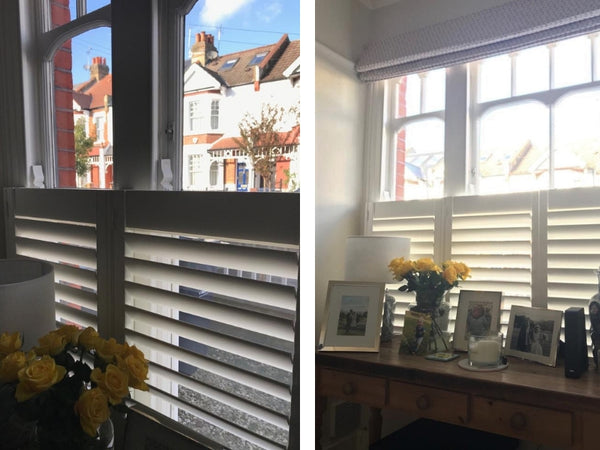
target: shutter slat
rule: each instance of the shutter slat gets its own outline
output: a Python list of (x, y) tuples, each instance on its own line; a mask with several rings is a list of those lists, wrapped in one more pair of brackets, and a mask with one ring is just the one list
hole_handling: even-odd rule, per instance
[(69, 246), (68, 243), (60, 244), (51, 243), (29, 239), (17, 238), (16, 243), (17, 254), (43, 260), (54, 263), (67, 263), (91, 270), (96, 270), (96, 254), (94, 249), (88, 249), (80, 247)]
[(294, 335), (291, 322), (240, 309), (234, 308), (227, 304), (214, 303), (204, 298), (194, 298), (174, 293), (166, 293), (145, 287), (128, 284), (126, 290), (126, 304), (145, 310), (157, 310), (157, 306), (176, 312), (182, 312), (202, 318), (201, 327), (207, 330), (240, 338), (282, 350), (292, 351)]
[(175, 288), (175, 285), (188, 287), (226, 296), (243, 299), (253, 304), (282, 313), (286, 312), (291, 316), (295, 315), (296, 308), (294, 290), (285, 286), (274, 286), (261, 282), (230, 277), (222, 275), (203, 272), (142, 261), (128, 260), (126, 266), (125, 280), (145, 285), (151, 285), (157, 281), (164, 281), (164, 288), (168, 290)]
[(86, 312), (82, 310), (65, 305), (57, 302), (55, 306), (56, 306), (56, 316), (59, 321), (70, 324), (75, 324), (79, 326), (84, 328), (88, 327), (92, 327), (97, 328), (97, 320), (95, 315)]
[(286, 251), (279, 251), (262, 248), (236, 245), (220, 245), (215, 243), (194, 241), (189, 239), (172, 239), (154, 236), (127, 234), (125, 242), (126, 256), (139, 258), (139, 255), (149, 255), (140, 259), (165, 258), (172, 258), (175, 254), (179, 260), (216, 267), (248, 271), (256, 273), (273, 275), (286, 278), (295, 278), (297, 274), (297, 257), (294, 252)]
[(67, 243), (72, 246), (79, 246), (94, 249), (96, 245), (96, 236), (94, 228), (89, 225), (78, 225), (70, 223), (64, 223), (49, 221), (35, 220), (17, 219), (15, 222), (15, 234), (17, 237), (26, 238), (55, 243)]

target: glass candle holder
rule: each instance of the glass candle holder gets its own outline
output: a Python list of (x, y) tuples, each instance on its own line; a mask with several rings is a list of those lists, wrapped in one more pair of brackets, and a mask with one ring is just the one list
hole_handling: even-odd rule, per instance
[(469, 365), (480, 368), (492, 367), (496, 367), (501, 364), (502, 350), (503, 334), (500, 332), (484, 336), (472, 335), (469, 337), (468, 352), (468, 357)]

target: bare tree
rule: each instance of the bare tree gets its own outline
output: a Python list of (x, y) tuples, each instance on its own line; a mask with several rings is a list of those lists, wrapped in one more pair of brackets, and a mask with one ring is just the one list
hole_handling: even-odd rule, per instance
[[(246, 112), (239, 125), (240, 138), (234, 139), (240, 150), (251, 159), (254, 170), (262, 177), (265, 190), (272, 190), (274, 186), (277, 157), (283, 154), (285, 145), (291, 145), (290, 138), (299, 122), (299, 112), (296, 106), (287, 109), (278, 105), (264, 104), (259, 115), (254, 116)], [(288, 117), (293, 117), (295, 124), (286, 131), (280, 131), (283, 125)]]

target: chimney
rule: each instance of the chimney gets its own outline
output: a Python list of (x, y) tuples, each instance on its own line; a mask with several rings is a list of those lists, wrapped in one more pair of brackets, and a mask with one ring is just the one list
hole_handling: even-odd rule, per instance
[(192, 64), (197, 63), (204, 66), (211, 61), (217, 58), (218, 54), (216, 47), (214, 45), (214, 36), (210, 34), (206, 34), (204, 31), (196, 34), (196, 39), (190, 50), (191, 52), (191, 60)]
[(90, 67), (90, 79), (98, 81), (105, 77), (109, 73), (109, 69), (106, 63), (106, 58), (102, 57), (95, 57), (92, 59), (92, 63)]

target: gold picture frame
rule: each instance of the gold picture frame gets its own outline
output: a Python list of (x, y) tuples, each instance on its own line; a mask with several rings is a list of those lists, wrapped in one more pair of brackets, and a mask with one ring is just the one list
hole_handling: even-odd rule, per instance
[(323, 351), (338, 351), (379, 352), (381, 325), (385, 287), (385, 283), (369, 282), (329, 281), (324, 319), (322, 324), (318, 350)]

